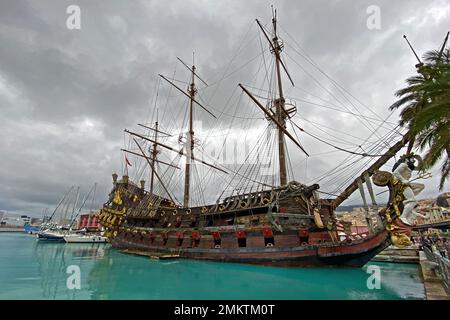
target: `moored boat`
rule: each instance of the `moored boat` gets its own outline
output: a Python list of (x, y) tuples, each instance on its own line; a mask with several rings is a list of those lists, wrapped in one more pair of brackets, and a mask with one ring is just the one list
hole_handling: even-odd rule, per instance
[[(41, 226), (37, 232), (37, 239), (41, 240), (59, 242), (64, 242), (66, 237), (71, 240), (65, 242), (102, 242), (105, 240), (100, 236), (93, 237), (91, 240), (91, 235), (82, 234), (72, 229), (73, 226), (82, 209), (92, 192), (95, 194), (96, 184), (94, 184), (82, 202), (82, 203), (77, 212), (75, 211), (79, 198), (79, 186), (75, 194), (71, 192), (74, 190), (74, 186), (66, 193), (60, 201), (47, 222)], [(62, 204), (61, 215), (58, 220), (55, 215)], [(70, 219), (67, 219), (67, 215), (69, 211), (70, 207), (72, 207)], [(74, 201), (72, 205), (70, 202), (70, 197)], [(72, 194), (72, 197), (68, 195)], [(87, 230), (81, 230), (85, 232)]]
[(100, 235), (93, 235), (73, 234), (69, 234), (64, 236), (64, 241), (67, 243), (105, 243), (107, 242), (107, 238)]
[(61, 231), (53, 230), (45, 229), (47, 230), (42, 230), (37, 233), (36, 236), (38, 240), (50, 241), (59, 242), (64, 242), (64, 235)]
[(26, 223), (24, 226), (24, 232), (28, 233), (29, 234), (35, 234), (41, 230), (41, 226), (39, 225), (33, 225)]

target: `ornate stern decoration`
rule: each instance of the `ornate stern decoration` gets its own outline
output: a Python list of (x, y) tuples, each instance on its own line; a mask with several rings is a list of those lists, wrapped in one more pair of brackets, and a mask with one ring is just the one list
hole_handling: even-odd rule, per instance
[(119, 229), (124, 223), (127, 216), (127, 211), (138, 204), (144, 194), (144, 181), (141, 181), (141, 188), (129, 182), (128, 176), (124, 175), (121, 181), (117, 181), (117, 175), (113, 173), (113, 189), (109, 195), (109, 199), (103, 206), (103, 208), (99, 211), (97, 215), (101, 225), (105, 228), (105, 236), (110, 240), (115, 237), (116, 237)]

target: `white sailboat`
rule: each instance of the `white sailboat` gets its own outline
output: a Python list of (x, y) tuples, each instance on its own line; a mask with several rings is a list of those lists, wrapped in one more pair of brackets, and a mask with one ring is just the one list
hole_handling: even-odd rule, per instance
[(107, 238), (103, 236), (99, 235), (95, 235), (77, 234), (69, 234), (64, 236), (64, 239), (66, 243), (105, 243), (107, 242)]
[[(53, 241), (60, 242), (64, 241), (63, 224), (65, 222), (70, 203), (70, 195), (74, 189), (73, 185), (69, 190), (63, 197), (60, 201), (50, 217), (50, 219), (46, 223), (42, 225), (36, 236), (38, 240)], [(56, 222), (56, 218), (55, 214), (66, 199), (66, 202), (63, 206), (60, 218), (58, 223)], [(78, 187), (76, 198), (78, 198), (79, 187)], [(76, 203), (75, 203), (73, 208), (75, 208)]]
[[(70, 225), (70, 229), (72, 232), (65, 234), (63, 238), (66, 243), (103, 243), (107, 242), (107, 238), (102, 235), (97, 233), (91, 234), (87, 233), (87, 228), (83, 229), (76, 232), (72, 231), (71, 227), (81, 212), (82, 207), (83, 207), (90, 195), (92, 191), (92, 188), (88, 194), (79, 210), (77, 214), (73, 219)], [(94, 202), (95, 197), (96, 183), (93, 187), (94, 192), (93, 193), (91, 206), (90, 211), (92, 213), (92, 209)]]

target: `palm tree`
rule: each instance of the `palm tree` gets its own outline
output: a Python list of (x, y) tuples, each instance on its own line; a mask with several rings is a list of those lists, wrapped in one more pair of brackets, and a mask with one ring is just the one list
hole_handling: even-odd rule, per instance
[(401, 117), (400, 126), (408, 127), (410, 136), (410, 146), (407, 151), (410, 152), (413, 146), (421, 152), (425, 152), (422, 170), (428, 169), (439, 163), (443, 159), (439, 189), (442, 190), (446, 179), (450, 178), (450, 48), (443, 48), (439, 51), (430, 51), (424, 55), (424, 59), (425, 63), (419, 63), (418, 70), (419, 75), (411, 77), (406, 80), (408, 86), (396, 92), (396, 94), (400, 99), (393, 104), (390, 108), (392, 110), (403, 107), (400, 114)]

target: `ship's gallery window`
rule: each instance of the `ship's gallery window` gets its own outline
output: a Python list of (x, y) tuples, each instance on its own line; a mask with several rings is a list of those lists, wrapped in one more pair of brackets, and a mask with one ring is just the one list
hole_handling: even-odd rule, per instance
[(268, 247), (274, 246), (275, 244), (274, 236), (273, 231), (270, 227), (266, 227), (262, 229), (262, 231), (264, 238), (265, 246)]
[(168, 238), (167, 234), (162, 233), (161, 236), (162, 244), (165, 245), (167, 244)]
[(192, 239), (191, 242), (191, 247), (198, 247), (200, 243), (200, 239)]
[(221, 236), (219, 231), (212, 231), (212, 233), (214, 244), (214, 248), (221, 248)]
[(191, 247), (198, 247), (200, 242), (200, 233), (197, 231), (193, 231), (191, 235)]
[(271, 237), (265, 237), (264, 239), (266, 248), (267, 247), (271, 247), (275, 245), (274, 237), (273, 236)]
[(183, 241), (184, 237), (184, 233), (182, 232), (177, 232), (176, 235), (176, 245), (178, 246), (182, 246)]
[(238, 246), (241, 247), (246, 247), (246, 242), (247, 244), (246, 240), (248, 239), (244, 238), (238, 238)]
[(238, 247), (246, 247), (247, 242), (246, 235), (245, 231), (241, 230), (238, 230), (236, 233), (236, 234), (238, 241)]

